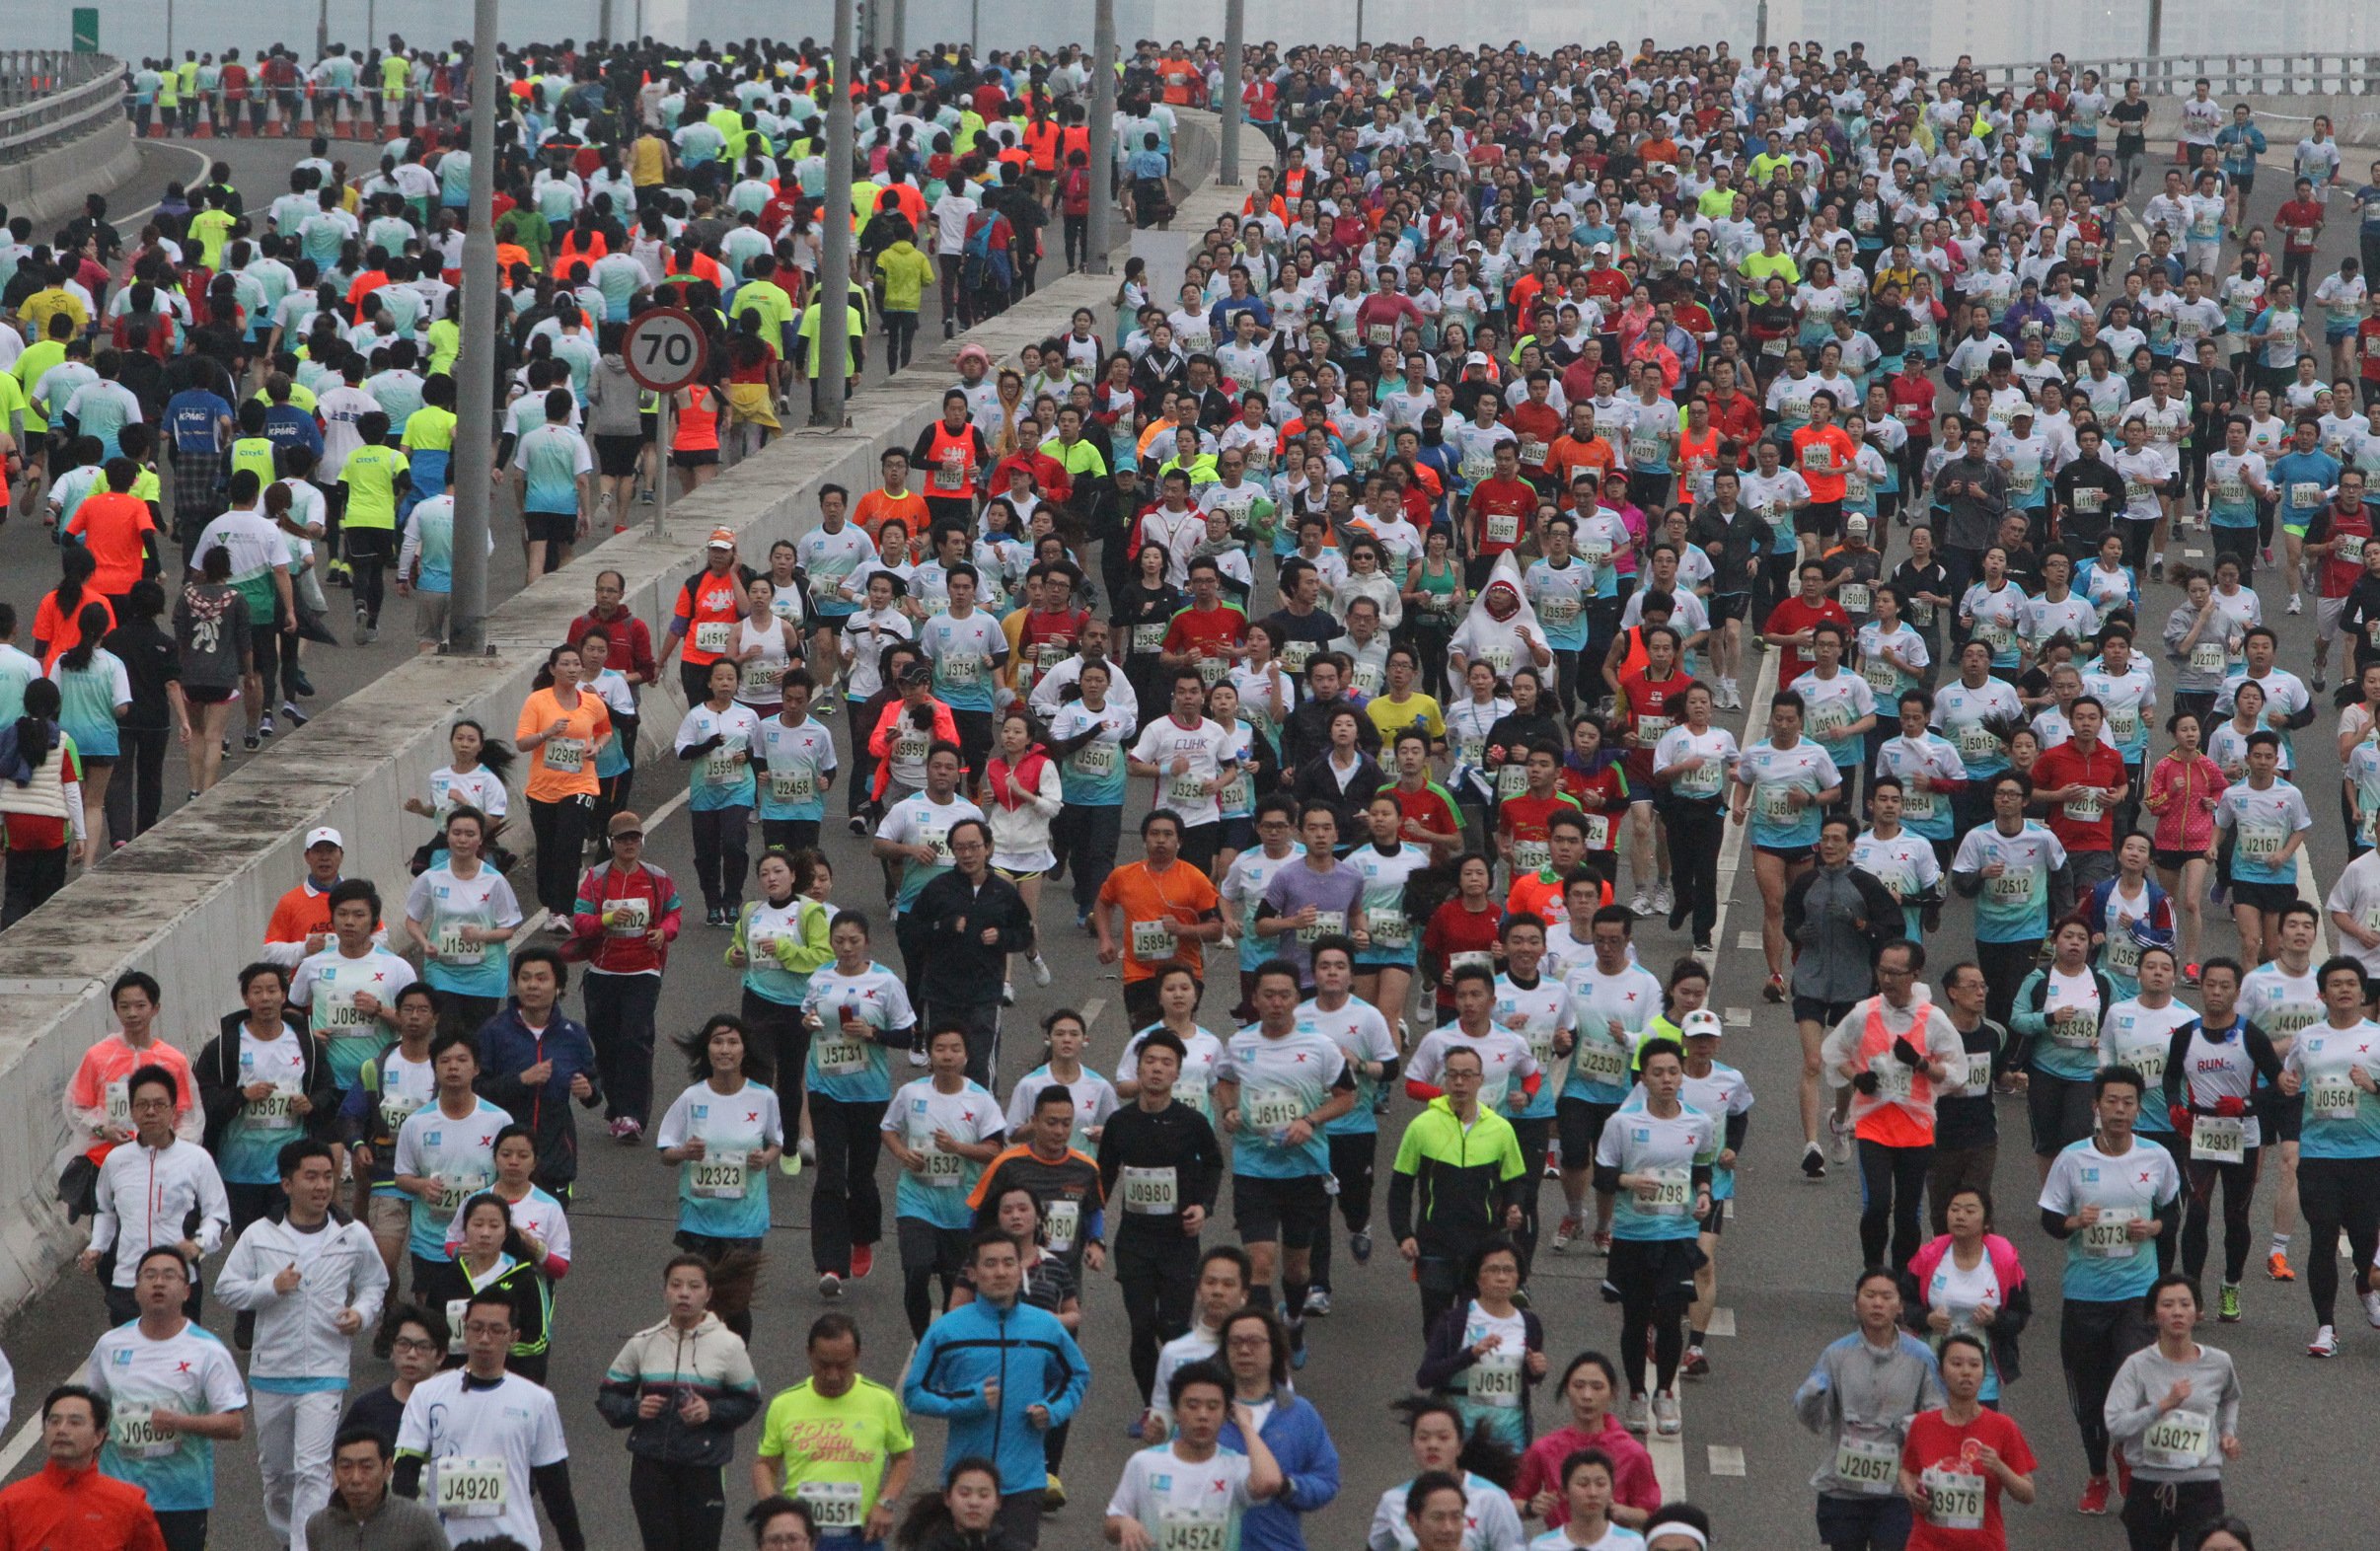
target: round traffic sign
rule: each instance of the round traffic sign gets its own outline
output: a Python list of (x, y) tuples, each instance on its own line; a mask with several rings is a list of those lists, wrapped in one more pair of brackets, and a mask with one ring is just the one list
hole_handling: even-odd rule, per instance
[(674, 307), (648, 311), (630, 323), (624, 341), (625, 365), (632, 378), (648, 390), (666, 393), (686, 387), (701, 376), (707, 353), (707, 338), (694, 315)]

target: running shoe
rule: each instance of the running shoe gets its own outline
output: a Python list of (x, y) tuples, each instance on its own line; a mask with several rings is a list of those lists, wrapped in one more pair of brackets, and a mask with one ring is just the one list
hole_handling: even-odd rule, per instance
[(1664, 1391), (1653, 1396), (1652, 1409), (1657, 1431), (1662, 1437), (1673, 1437), (1682, 1431), (1681, 1407), (1673, 1392)]
[(1374, 1240), (1368, 1232), (1359, 1230), (1352, 1233), (1350, 1237), (1350, 1254), (1358, 1265), (1368, 1264), (1374, 1250)]
[(2380, 1291), (2368, 1290), (2359, 1294), (2367, 1317), (2367, 1321), (2374, 1329), (2380, 1329)]
[(1053, 977), (1051, 969), (1041, 955), (1036, 953), (1029, 956), (1028, 962), (1032, 977), (1036, 986), (1045, 988), (1051, 985)]
[(804, 1162), (815, 1163), (817, 1158), (817, 1151), (814, 1136), (804, 1135), (798, 1139), (796, 1150), (798, 1155)]
[(2200, 967), (2197, 963), (2194, 962), (2184, 966), (2183, 977), (2186, 986), (2194, 987), (2198, 986), (2200, 982)]
[(843, 1279), (833, 1272), (821, 1273), (818, 1283), (818, 1291), (821, 1297), (832, 1301), (840, 1298), (843, 1289)]
[(1045, 1513), (1054, 1513), (1064, 1508), (1068, 1500), (1066, 1489), (1061, 1478), (1054, 1472), (1045, 1472), (1045, 1484), (1042, 1496), (1042, 1508)]
[(1307, 1355), (1304, 1337), (1304, 1321), (1302, 1317), (1287, 1322), (1291, 1341), (1291, 1366), (1297, 1370), (1302, 1370), (1306, 1366)]
[(1542, 1171), (1542, 1178), (1549, 1180), (1558, 1180), (1561, 1172), (1558, 1158), (1554, 1152), (1550, 1149), (1545, 1156)]
[(251, 732), (244, 736), (243, 745), (246, 751), (253, 752), (257, 751), (260, 745), (259, 733)]
[(1303, 1314), (1307, 1317), (1328, 1317), (1331, 1311), (1331, 1302), (1329, 1289), (1315, 1287), (1309, 1289), (1304, 1299)]
[(1146, 1414), (1136, 1415), (1128, 1425), (1126, 1432), (1128, 1439), (1135, 1440), (1140, 1440), (1145, 1437), (1146, 1429)]
[(613, 1118), (607, 1129), (609, 1137), (617, 1144), (624, 1145), (633, 1145), (639, 1136), (641, 1128), (630, 1117), (621, 1116)]
[(1787, 999), (1785, 983), (1781, 974), (1772, 973), (1763, 987), (1763, 998), (1771, 1003), (1784, 1003)]
[(1828, 1126), (1831, 1147), (1831, 1159), (1835, 1164), (1847, 1166), (1852, 1161), (1853, 1145), (1853, 1132), (1841, 1115), (1829, 1115)]
[(1608, 1228), (1597, 1228), (1590, 1239), (1592, 1253), (1600, 1257), (1608, 1257), (1611, 1249), (1612, 1235)]
[(2286, 1283), (2296, 1281), (2296, 1276), (2288, 1263), (2285, 1251), (2274, 1249), (2268, 1255), (2267, 1266), (2268, 1275), (2270, 1280)]
[(1566, 1254), (1585, 1230), (1585, 1223), (1578, 1216), (1564, 1216), (1560, 1221), (1552, 1240), (1552, 1248), (1557, 1253)]
[(1001, 1005), (1004, 1007), (1014, 1006), (1015, 1001), (1015, 994), (1012, 982), (1004, 982), (1001, 997)]
[(874, 1256), (872, 1245), (861, 1244), (854, 1247), (851, 1260), (853, 1280), (864, 1280), (872, 1270)]
[(2165, 574), (2165, 561), (2161, 555), (2152, 561), (2152, 576), (2155, 581), (2163, 582)]
[(2325, 676), (2318, 673), (2311, 678), (2310, 687), (2311, 691), (2317, 694), (2323, 693), (2327, 688), (2327, 680)]
[(310, 717), (303, 713), (293, 701), (284, 700), (281, 706), (281, 713), (289, 722), (293, 728), (301, 728), (308, 724)]
[(271, 711), (267, 710), (260, 715), (258, 733), (260, 738), (269, 740), (274, 734), (276, 729)]
[(293, 672), (288, 680), (288, 686), (300, 698), (312, 698), (317, 694), (316, 689), (310, 678), (301, 672)]
[(1824, 1156), (1819, 1145), (1815, 1142), (1807, 1144), (1801, 1163), (1802, 1172), (1807, 1179), (1813, 1182), (1822, 1181), (1826, 1176), (1826, 1166)]
[(1656, 885), (1653, 895), (1654, 912), (1665, 915), (1674, 910), (1675, 904), (1673, 888), (1669, 883), (1665, 882)]
[(2085, 1487), (2078, 1509), (2079, 1514), (2091, 1515), (2103, 1515), (2107, 1514), (2112, 1490), (2110, 1481), (2105, 1475), (2091, 1477)]
[(2319, 1328), (2307, 1347), (2308, 1357), (2327, 1360), (2336, 1356), (2340, 1345), (2333, 1325), (2325, 1324)]
[(1650, 894), (1640, 888), (1633, 896), (1629, 904), (1630, 911), (1640, 919), (1650, 917), (1654, 912), (1655, 908)]
[[(2235, 1284), (2224, 1283), (2219, 1288), (2218, 1321), (2222, 1323), (2236, 1323), (2241, 1321), (2242, 1313), (2239, 1287)], [(2380, 1293), (2366, 1292), (2364, 1298), (2368, 1318), (2376, 1325), (2380, 1325), (2380, 1314), (2374, 1311), (2380, 1308)]]
[(847, 819), (847, 832), (855, 836), (864, 836), (867, 832), (866, 822), (861, 818), (855, 815)]
[(1686, 1350), (1680, 1371), (1685, 1377), (1698, 1379), (1709, 1375), (1711, 1368), (1703, 1348), (1696, 1346)]
[(2261, 549), (2261, 559), (2264, 564), (2270, 565), (2273, 561), (2273, 555), (2270, 548), (2268, 544)]
[(2285, 609), (2286, 614), (2293, 616), (2302, 614), (2302, 597), (2294, 591), (2290, 596)]
[(1632, 1396), (1628, 1402), (1625, 1415), (1625, 1428), (1631, 1433), (1641, 1435), (1650, 1434), (1652, 1427), (1652, 1414), (1648, 1397), (1641, 1393)]

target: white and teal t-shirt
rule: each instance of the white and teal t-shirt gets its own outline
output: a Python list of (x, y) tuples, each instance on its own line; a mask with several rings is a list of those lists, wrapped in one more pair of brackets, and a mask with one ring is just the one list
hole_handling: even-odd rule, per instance
[(412, 1197), (409, 1237), (409, 1252), (434, 1262), (446, 1263), (445, 1234), (457, 1209), (473, 1194), (487, 1187), (494, 1177), (493, 1148), (497, 1133), (512, 1123), (509, 1112), (487, 1101), (475, 1098), (473, 1111), (458, 1120), (433, 1101), (409, 1115), (398, 1131), (395, 1173), (436, 1180), (441, 1189), (433, 1198)]
[(1245, 1454), (1219, 1444), (1207, 1460), (1194, 1463), (1180, 1458), (1171, 1442), (1147, 1448), (1130, 1456), (1105, 1512), (1111, 1517), (1130, 1518), (1142, 1524), (1160, 1551), (1239, 1551), (1241, 1518), (1253, 1500), (1248, 1491), (1251, 1463)]
[(852, 1009), (857, 1021), (878, 1033), (914, 1029), (917, 1020), (900, 977), (872, 961), (856, 974), (847, 975), (832, 963), (813, 973), (802, 1006), (820, 1019), (821, 1025), (811, 1036), (804, 1076), (812, 1093), (841, 1102), (886, 1102), (892, 1095), (889, 1048), (873, 1039), (850, 1039), (842, 1029), (845, 1009)]
[(904, 1145), (926, 1157), (924, 1173), (901, 1169), (896, 1188), (895, 1216), (921, 1220), (942, 1229), (963, 1229), (973, 1226), (974, 1213), (968, 1202), (987, 1165), (961, 1154), (941, 1148), (934, 1139), (937, 1132), (966, 1145), (999, 1142), (1005, 1136), (1006, 1124), (997, 1099), (983, 1086), (965, 1078), (957, 1092), (943, 1093), (930, 1075), (905, 1083), (886, 1107), (879, 1130), (900, 1135)]
[(81, 1381), (108, 1399), (112, 1408), (109, 1436), (99, 1458), (103, 1474), (143, 1488), (151, 1510), (169, 1513), (210, 1510), (214, 1503), (214, 1445), (210, 1440), (189, 1433), (160, 1434), (149, 1421), (159, 1408), (193, 1416), (245, 1411), (249, 1402), (237, 1362), (220, 1339), (199, 1325), (186, 1323), (181, 1332), (162, 1341), (148, 1339), (135, 1321), (113, 1329), (99, 1338), (90, 1355)]
[(2078, 1216), (2087, 1206), (2100, 1208), (2095, 1223), (2075, 1230), (2066, 1240), (2062, 1292), (2068, 1301), (2132, 1301), (2143, 1295), (2159, 1273), (2152, 1239), (2131, 1240), (2125, 1224), (2154, 1218), (2158, 1210), (2176, 1200), (2181, 1188), (2181, 1177), (2170, 1153), (2158, 1144), (2134, 1136), (2128, 1149), (2119, 1156), (2100, 1151), (2096, 1135), (2068, 1145), (2054, 1159), (2039, 1200), (2040, 1208), (2062, 1217)]
[(1681, 1103), (1676, 1114), (1666, 1119), (1651, 1112), (1642, 1089), (1636, 1089), (1605, 1123), (1597, 1149), (1595, 1163), (1627, 1174), (1652, 1175), (1656, 1186), (1650, 1197), (1630, 1188), (1616, 1192), (1612, 1232), (1619, 1239), (1649, 1241), (1695, 1238), (1699, 1230), (1694, 1207), (1693, 1167), (1713, 1163), (1720, 1148), (1719, 1129), (1709, 1114)]
[(721, 1093), (707, 1080), (687, 1086), (668, 1107), (656, 1134), (657, 1148), (674, 1148), (698, 1139), (705, 1144), (705, 1156), (680, 1163), (678, 1170), (679, 1229), (714, 1238), (753, 1239), (764, 1237), (769, 1228), (768, 1168), (752, 1166), (753, 1154), (784, 1142), (778, 1096), (770, 1087), (744, 1079), (732, 1093)]

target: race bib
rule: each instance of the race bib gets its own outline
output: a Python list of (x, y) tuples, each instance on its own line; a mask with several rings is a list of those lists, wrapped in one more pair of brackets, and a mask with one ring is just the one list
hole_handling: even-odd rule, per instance
[(1077, 749), (1069, 761), (1070, 768), (1078, 774), (1086, 777), (1101, 778), (1113, 776), (1117, 768), (1117, 746), (1111, 743), (1095, 740)]
[(1175, 939), (1161, 921), (1135, 921), (1129, 924), (1129, 941), (1131, 954), (1136, 960), (1146, 964), (1169, 959), (1173, 956)]
[(1523, 794), (1526, 788), (1526, 772), (1525, 766), (1517, 763), (1509, 763), (1499, 767), (1496, 774), (1495, 790), (1499, 801), (1509, 800)]
[(2283, 832), (2260, 827), (2255, 829), (2242, 828), (2238, 833), (2237, 848), (2238, 857), (2263, 867), (2268, 866), (2277, 856), (2287, 840)]
[(2335, 558), (2355, 565), (2361, 565), (2366, 542), (2362, 536), (2343, 535), (2336, 538)]
[(893, 741), (892, 758), (896, 763), (905, 764), (921, 763), (925, 760), (930, 747), (930, 738), (923, 733), (909, 732), (899, 736)]
[(505, 1512), (509, 1489), (508, 1475), (503, 1457), (494, 1455), (462, 1455), (439, 1460), (437, 1471), (436, 1510), (442, 1516), (494, 1517)]
[(1047, 1244), (1052, 1251), (1065, 1254), (1074, 1247), (1078, 1237), (1082, 1204), (1074, 1200), (1052, 1200), (1045, 1205), (1044, 1214)]
[(1165, 623), (1136, 625), (1132, 628), (1130, 650), (1133, 655), (1150, 655), (1159, 651), (1168, 628)]
[(959, 1154), (941, 1149), (929, 1139), (912, 1148), (921, 1154), (924, 1162), (923, 1176), (929, 1186), (936, 1188), (955, 1188), (961, 1184), (966, 1159)]
[(2071, 822), (2092, 823), (2100, 819), (2104, 811), (2103, 795), (2097, 788), (2091, 788), (2076, 796), (2068, 798), (2063, 805), (2064, 817)]
[(813, 1046), (816, 1063), (820, 1071), (833, 1074), (850, 1074), (865, 1070), (867, 1063), (866, 1049), (862, 1041), (842, 1036), (840, 1024), (830, 1025), (830, 1032), (822, 1033)]
[(1485, 525), (1486, 543), (1510, 545), (1518, 542), (1522, 518), (1516, 513), (1489, 513)]
[(2138, 1211), (2126, 1208), (2106, 1208), (2101, 1211), (2097, 1220), (2083, 1227), (2080, 1232), (2082, 1254), (2093, 1258), (2120, 1259), (2129, 1258), (2137, 1254), (2139, 1245), (2128, 1237), (2126, 1225), (2140, 1217)]
[(734, 757), (736, 750), (722, 749), (706, 756), (702, 764), (702, 774), (706, 782), (712, 785), (723, 785), (733, 783), (737, 778), (739, 767)]
[(1635, 741), (1639, 748), (1648, 749), (1656, 748), (1659, 742), (1676, 723), (1673, 717), (1641, 714), (1636, 717)]
[(2305, 1087), (2308, 1112), (2316, 1118), (2336, 1121), (2356, 1119), (2359, 1113), (2359, 1090), (2345, 1074), (2316, 1076)]
[(2176, 1470), (2193, 1469), (2205, 1462), (2211, 1453), (2212, 1436), (2212, 1419), (2210, 1415), (2177, 1408), (2160, 1417), (2150, 1425), (2142, 1440), (2142, 1463), (2153, 1468)]
[(1927, 1522), (1937, 1528), (1972, 1530), (1980, 1529), (1984, 1521), (1986, 1495), (1984, 1478), (1978, 1474), (1929, 1467), (1921, 1473), (1921, 1481), (1927, 1492)]
[(1970, 762), (1994, 758), (2001, 753), (2000, 740), (1989, 728), (1980, 722), (1961, 725), (1957, 731), (1957, 748), (1963, 760)]
[(860, 1526), (863, 1492), (861, 1484), (855, 1481), (803, 1481), (795, 1487), (795, 1496), (810, 1512), (814, 1523), (821, 1530), (855, 1531)]
[(1303, 1105), (1296, 1094), (1278, 1091), (1263, 1091), (1249, 1094), (1244, 1101), (1244, 1118), (1246, 1129), (1254, 1132), (1269, 1133), (1284, 1131), (1304, 1114)]
[(1872, 657), (1864, 660), (1861, 667), (1861, 676), (1874, 692), (1881, 695), (1890, 695), (1897, 692), (1899, 676), (1897, 670), (1880, 657)]
[(1837, 591), (1837, 600), (1846, 612), (1855, 615), (1864, 615), (1871, 611), (1873, 600), (1873, 587), (1866, 583), (1844, 583)]
[(1171, 1167), (1141, 1167), (1125, 1166), (1121, 1173), (1124, 1209), (1127, 1214), (1160, 1216), (1174, 1215), (1179, 1209), (1178, 1171)]
[(1585, 837), (1587, 849), (1591, 850), (1604, 850), (1610, 849), (1610, 822), (1607, 814), (1593, 813), (1586, 815)]
[(104, 1104), (107, 1125), (119, 1130), (131, 1130), (131, 1114), (127, 1079), (115, 1079), (106, 1082)]
[(155, 1407), (147, 1404), (125, 1403), (115, 1408), (111, 1419), (111, 1437), (118, 1453), (128, 1458), (140, 1459), (159, 1458), (176, 1452), (181, 1446), (180, 1435), (161, 1430), (153, 1420)]
[(1296, 929), (1296, 937), (1300, 942), (1309, 945), (1325, 936), (1344, 933), (1346, 929), (1346, 914), (1341, 911), (1316, 911), (1314, 922), (1309, 925), (1301, 926)]
[(2111, 710), (2108, 717), (2108, 728), (2111, 738), (2119, 744), (2129, 744), (2138, 740), (2143, 732), (2139, 710), (2135, 707), (2123, 707)]
[(2191, 1155), (2194, 1160), (2235, 1164), (2245, 1161), (2245, 1120), (2241, 1117), (2199, 1116), (2193, 1121)]
[(2088, 1013), (2053, 1021), (2050, 1026), (2051, 1043), (2070, 1049), (2096, 1048), (2098, 1041), (2097, 1020)]
[(557, 737), (547, 741), (542, 747), (542, 763), (547, 770), (575, 776), (583, 769), (586, 749), (585, 740), (563, 737)]
[(363, 1028), (375, 1020), (360, 1009), (352, 995), (338, 996), (325, 995), (317, 1004), (317, 1029), (326, 1032), (345, 1031)]
[(1797, 810), (1790, 799), (1795, 788), (1780, 784), (1772, 784), (1758, 788), (1753, 806), (1759, 818), (1768, 824), (1787, 825), (1795, 821)]
[(2291, 483), (2288, 487), (2289, 503), (2293, 510), (2310, 511), (2319, 506), (2322, 500), (2322, 487), (2316, 483), (2300, 481)]
[(746, 1192), (746, 1159), (739, 1155), (731, 1157), (707, 1157), (690, 1162), (690, 1192), (699, 1199), (741, 1200)]
[(1499, 1351), (1473, 1362), (1466, 1372), (1466, 1387), (1470, 1399), (1476, 1403), (1507, 1408), (1520, 1406), (1522, 1395), (1523, 1354)]
[(294, 1128), (296, 1121), (291, 1102), (297, 1096), (292, 1091), (277, 1089), (261, 1099), (247, 1101), (244, 1113), (249, 1123), (260, 1128), (277, 1130)]
[(1868, 1061), (1868, 1071), (1878, 1078), (1879, 1087), (1872, 1097), (1881, 1102), (1910, 1102), (1913, 1094), (1914, 1070), (1888, 1051), (1879, 1053)]
[(624, 899), (613, 902), (603, 909), (603, 926), (607, 936), (628, 938), (642, 936), (650, 926), (651, 905), (647, 899)]
[(1996, 656), (2006, 653), (2014, 649), (2016, 637), (2014, 628), (2010, 625), (1988, 620), (1978, 620), (1974, 628), (1973, 636), (1987, 644)]
[(1410, 944), (1412, 934), (1411, 922), (1400, 909), (1384, 908), (1379, 910), (1367, 912), (1367, 926), (1374, 949), (1401, 950)]
[(1833, 1467), (1836, 1479), (1859, 1495), (1890, 1495), (1897, 1487), (1899, 1452), (1897, 1445), (1889, 1440), (1846, 1437), (1840, 1440)]
[(1921, 790), (1904, 785), (1902, 796), (1902, 814), (1904, 819), (1913, 822), (1930, 822), (1937, 814), (1937, 793), (1930, 787)]
[(1628, 1053), (1607, 1043), (1582, 1038), (1576, 1047), (1572, 1059), (1573, 1072), (1592, 1084), (1607, 1087), (1624, 1086), (1628, 1064)]
[(1833, 700), (1811, 707), (1809, 715), (1809, 730), (1812, 737), (1821, 741), (1831, 741), (1839, 737), (1852, 720), (1851, 705), (1847, 700)]
[(1659, 437), (1639, 434), (1628, 438), (1627, 450), (1630, 463), (1641, 466), (1657, 465), (1661, 461), (1662, 443)]
[(735, 622), (713, 621), (697, 624), (693, 631), (694, 644), (698, 650), (712, 653), (724, 652), (728, 647)]
[(1375, 347), (1385, 347), (1393, 342), (1393, 326), (1385, 324), (1367, 325), (1365, 334), (1366, 342)]
[(1653, 1188), (1649, 1195), (1638, 1195), (1639, 1209), (1651, 1215), (1668, 1216), (1683, 1216), (1690, 1208), (1693, 1198), (1690, 1171), (1684, 1168), (1663, 1168), (1643, 1171), (1653, 1179)]
[(809, 769), (772, 770), (770, 774), (770, 791), (773, 801), (789, 804), (809, 802), (815, 798), (817, 789), (815, 776)]
[(426, 1103), (424, 1098), (386, 1094), (380, 1100), (378, 1111), (386, 1131), (393, 1137), (409, 1117)]
[(1579, 599), (1567, 597), (1549, 597), (1538, 602), (1536, 606), (1540, 622), (1548, 630), (1565, 630), (1576, 624), (1582, 615)]
[(1183, 775), (1171, 777), (1167, 789), (1167, 802), (1184, 807), (1197, 808), (1213, 800), (1205, 788), (1206, 777), (1194, 775)]
[(944, 683), (953, 688), (973, 688), (981, 683), (983, 660), (978, 653), (955, 653), (941, 657), (937, 664)]
[(1170, 1513), (1159, 1515), (1158, 1551), (1226, 1551), (1231, 1542), (1230, 1527), (1228, 1520), (1202, 1517)]

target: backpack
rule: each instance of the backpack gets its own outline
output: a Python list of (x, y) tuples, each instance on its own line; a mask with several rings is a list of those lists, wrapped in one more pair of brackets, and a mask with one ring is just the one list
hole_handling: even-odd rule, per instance
[(993, 238), (1007, 221), (1004, 214), (993, 212), (976, 216), (971, 219), (963, 250), (964, 282), (970, 290), (1005, 290), (1012, 284), (1012, 271), (1006, 249), (994, 247)]

